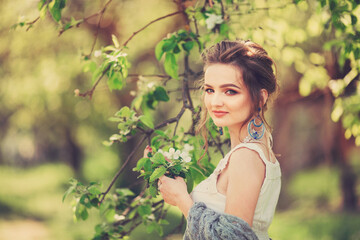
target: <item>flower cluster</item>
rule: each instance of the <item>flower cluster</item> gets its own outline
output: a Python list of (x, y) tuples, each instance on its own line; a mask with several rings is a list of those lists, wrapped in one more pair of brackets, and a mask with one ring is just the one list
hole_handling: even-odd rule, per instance
[(166, 150), (160, 149), (155, 152), (150, 152), (147, 157), (144, 157), (138, 161), (137, 166), (133, 170), (141, 173), (139, 177), (143, 177), (147, 181), (150, 194), (154, 197), (158, 194), (158, 189), (157, 182), (160, 177), (164, 175), (169, 177), (174, 178), (178, 176), (185, 178), (189, 188), (191, 190), (193, 185), (193, 181), (189, 169), (192, 168), (191, 157), (190, 151), (191, 151), (195, 148), (189, 144), (185, 144), (182, 150), (173, 148), (169, 148), (167, 152)]
[(211, 30), (218, 24), (220, 24), (224, 22), (223, 17), (212, 13), (206, 13), (206, 14), (207, 17), (205, 21), (207, 26), (207, 29)]
[(170, 148), (168, 152), (164, 152), (161, 148), (157, 151), (162, 154), (167, 160), (181, 160), (187, 163), (191, 161), (191, 157), (189, 153), (191, 151), (195, 148), (194, 147), (188, 144), (185, 144), (184, 147), (183, 151), (179, 150), (175, 150), (174, 148)]

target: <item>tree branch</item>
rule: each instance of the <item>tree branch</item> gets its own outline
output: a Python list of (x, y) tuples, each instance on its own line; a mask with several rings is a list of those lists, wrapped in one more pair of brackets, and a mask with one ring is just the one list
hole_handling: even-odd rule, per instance
[(142, 137), (142, 138), (138, 143), (133, 150), (128, 156), (126, 160), (123, 164), (122, 166), (115, 175), (112, 180), (106, 191), (102, 193), (102, 197), (100, 201), (100, 205), (102, 203), (105, 197), (110, 190), (117, 179), (124, 170), (127, 165), (135, 153), (145, 140), (146, 139), (146, 135)]
[(89, 54), (88, 55), (89, 58), (94, 50), (95, 46), (95, 45), (97, 41), (98, 35), (100, 30), (101, 22), (103, 18), (105, 12), (107, 8), (111, 2), (113, 0), (108, 0), (108, 1), (104, 6), (102, 10), (97, 14), (100, 15), (99, 20), (97, 26), (97, 30), (96, 30), (94, 42), (93, 41), (92, 47)]
[[(84, 93), (79, 93), (75, 92), (76, 95), (83, 97), (89, 96), (90, 99), (92, 99), (92, 96), (97, 86), (106, 73), (110, 68), (111, 65), (109, 64), (107, 68), (103, 71), (101, 76), (99, 78), (95, 83), (92, 88), (92, 89), (89, 90)], [(74, 90), (76, 91), (79, 89)]]
[(166, 18), (169, 17), (185, 12), (183, 11), (176, 11), (178, 12), (171, 13), (169, 14), (158, 18), (145, 25), (145, 26), (138, 30), (134, 32), (133, 33), (125, 42), (123, 45), (124, 47), (127, 46), (128, 42), (137, 34), (145, 29), (152, 24), (158, 21)]

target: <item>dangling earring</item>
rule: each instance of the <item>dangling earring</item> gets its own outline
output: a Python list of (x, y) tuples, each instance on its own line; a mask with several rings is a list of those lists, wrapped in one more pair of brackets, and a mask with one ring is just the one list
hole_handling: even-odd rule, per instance
[(263, 122), (261, 118), (259, 113), (260, 113), (261, 109), (260, 107), (258, 115), (248, 123), (248, 132), (251, 137), (256, 140), (258, 140), (262, 138), (263, 136), (265, 131), (265, 127)]
[(219, 134), (222, 135), (223, 135), (223, 128), (221, 127), (219, 127)]

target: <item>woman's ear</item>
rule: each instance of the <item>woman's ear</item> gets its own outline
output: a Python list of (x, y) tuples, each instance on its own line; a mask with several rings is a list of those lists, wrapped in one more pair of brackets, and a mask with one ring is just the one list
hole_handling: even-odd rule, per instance
[(268, 91), (266, 89), (262, 89), (260, 90), (261, 98), (261, 107), (263, 107), (266, 103), (268, 99)]

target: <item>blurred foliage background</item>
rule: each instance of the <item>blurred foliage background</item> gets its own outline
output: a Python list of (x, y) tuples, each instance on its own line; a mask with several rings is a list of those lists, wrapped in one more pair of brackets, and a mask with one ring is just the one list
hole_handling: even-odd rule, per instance
[[(35, 19), (39, 14), (37, 7), (38, 1), (12, 0), (0, 0), (1, 5), (0, 40), (0, 184), (0, 239), (72, 239), (81, 240), (90, 239), (94, 233), (94, 227), (99, 218), (92, 214), (87, 222), (73, 222), (70, 201), (61, 202), (62, 196), (67, 187), (69, 178), (76, 177), (85, 182), (100, 181), (106, 186), (129, 153), (136, 140), (107, 147), (102, 144), (116, 130), (116, 126), (108, 120), (120, 107), (129, 105), (134, 97), (129, 92), (136, 89), (138, 77), (128, 77), (125, 89), (111, 92), (105, 82), (100, 82), (91, 100), (74, 96), (74, 89), (86, 90), (92, 88), (91, 75), (84, 71), (83, 56), (90, 53), (96, 33), (98, 37), (95, 47), (112, 44), (112, 34), (123, 43), (132, 33), (158, 17), (177, 11), (176, 1), (158, 0), (131, 0), (114, 1), (107, 10), (99, 29), (95, 20), (90, 19), (77, 28), (71, 29), (58, 36), (59, 29), (55, 22), (39, 21), (27, 31), (26, 27), (11, 29), (12, 25), (22, 21)], [(346, 77), (357, 62), (344, 58), (340, 51), (325, 42), (332, 41), (339, 45), (344, 44), (349, 40), (343, 37), (352, 30), (359, 32), (359, 23), (351, 24), (352, 17), (340, 19), (346, 28), (341, 32), (325, 27), (330, 18), (330, 13), (319, 6), (321, 1), (300, 1), (297, 5), (290, 1), (265, 1), (257, 0), (251, 5), (243, 1), (244, 9), (228, 23), (232, 30), (229, 37), (250, 39), (263, 45), (276, 62), (281, 90), (268, 115), (274, 128), (273, 136), (275, 152), (281, 155), (279, 159), (283, 173), (283, 186), (276, 215), (270, 229), (270, 236), (277, 240), (294, 239), (360, 239), (359, 195), (360, 191), (360, 151), (356, 144), (359, 129), (346, 127), (349, 121), (359, 121), (360, 91), (358, 71), (348, 81)], [(184, 24), (182, 16), (173, 16), (153, 24), (130, 41), (127, 52), (131, 63), (130, 74), (159, 74), (160, 66), (154, 55), (154, 47), (167, 33), (175, 31)], [(77, 19), (96, 13), (103, 7), (105, 1), (68, 1), (63, 15), (73, 16)], [(127, 186), (136, 180), (136, 175), (131, 170), (135, 162), (117, 182), (117, 186)], [(155, 117), (159, 119), (175, 114), (174, 101), (163, 105)], [(131, 239), (160, 239), (155, 233), (150, 235), (140, 228), (132, 235)], [(352, 13), (356, 18), (360, 18), (358, 3), (354, 1), (324, 1), (330, 4), (356, 4)], [(202, 70), (199, 55), (191, 57), (192, 70)], [(180, 213), (172, 208), (169, 221), (174, 224), (180, 221)], [(341, 117), (349, 113), (352, 120), (340, 121)], [(360, 49), (359, 40), (354, 39), (354, 48)], [(169, 235), (165, 239), (179, 239), (179, 235)], [(164, 231), (168, 233), (173, 229), (171, 224)], [(140, 151), (135, 158), (142, 156)]]

